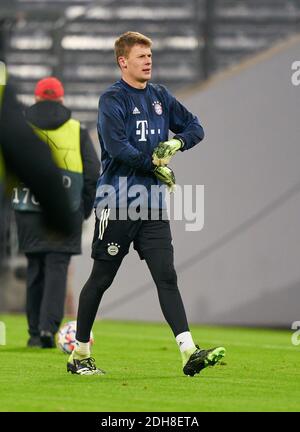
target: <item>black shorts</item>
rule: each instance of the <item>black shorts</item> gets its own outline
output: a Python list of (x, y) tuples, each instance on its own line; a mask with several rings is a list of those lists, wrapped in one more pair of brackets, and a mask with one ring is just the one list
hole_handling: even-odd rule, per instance
[(118, 220), (110, 220), (107, 212), (104, 212), (100, 221), (96, 215), (95, 228), (92, 249), (92, 258), (96, 260), (109, 260), (122, 259), (128, 253), (130, 245), (133, 241), (134, 249), (138, 252), (140, 259), (144, 259), (144, 251), (151, 249), (168, 249), (173, 250), (171, 233), (169, 220)]

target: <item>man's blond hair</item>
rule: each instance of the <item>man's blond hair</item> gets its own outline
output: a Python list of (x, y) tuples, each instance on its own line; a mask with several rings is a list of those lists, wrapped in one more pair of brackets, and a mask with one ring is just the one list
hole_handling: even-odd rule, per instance
[(151, 48), (152, 44), (152, 40), (144, 35), (140, 33), (131, 31), (128, 31), (120, 36), (115, 42), (115, 55), (118, 66), (119, 64), (118, 58), (123, 56), (127, 58), (130, 52), (130, 51), (134, 45), (138, 44), (146, 46)]

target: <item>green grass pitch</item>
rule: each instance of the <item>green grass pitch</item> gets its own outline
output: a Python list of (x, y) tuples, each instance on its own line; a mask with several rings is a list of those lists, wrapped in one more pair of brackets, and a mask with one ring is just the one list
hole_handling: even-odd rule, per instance
[(27, 339), (25, 316), (4, 315), (0, 319), (6, 323), (7, 337), (7, 344), (0, 347), (0, 411), (51, 411), (144, 412), (256, 411), (299, 411), (300, 389), (299, 346), (292, 345), (291, 340), (292, 331), (282, 331), (223, 327), (191, 326), (193, 337), (203, 348), (221, 345), (226, 346), (227, 354), (222, 365), (206, 369), (193, 378), (184, 376), (181, 367), (181, 359), (174, 339), (167, 325), (162, 324), (127, 322), (97, 321), (93, 329), (95, 340), (93, 355), (96, 359), (96, 364), (108, 373), (104, 376), (77, 376), (66, 373), (67, 355), (56, 349), (30, 349), (25, 347)]

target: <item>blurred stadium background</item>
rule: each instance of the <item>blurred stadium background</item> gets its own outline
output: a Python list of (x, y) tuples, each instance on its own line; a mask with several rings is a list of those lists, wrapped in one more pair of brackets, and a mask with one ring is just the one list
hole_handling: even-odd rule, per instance
[[(63, 81), (66, 92), (65, 104), (72, 109), (74, 116), (86, 124), (93, 136), (97, 150), (96, 126), (97, 106), (100, 93), (119, 76), (113, 53), (113, 42), (118, 35), (128, 30), (140, 31), (154, 40), (154, 81), (164, 84), (198, 115), (206, 131), (206, 139), (202, 146), (177, 158), (174, 165), (179, 184), (205, 184), (205, 224), (202, 232), (185, 232), (184, 221), (173, 222), (173, 234), (180, 287), (191, 322), (290, 327), (291, 323), (299, 319), (300, 289), (300, 242), (299, 215), (300, 205), (299, 90), (291, 84), (291, 63), (299, 58), (300, 0), (124, 0), (120, 1), (108, 0), (0, 0), (0, 23), (3, 43), (0, 49), (7, 63), (10, 76), (16, 86), (20, 100), (27, 105), (33, 103), (33, 91), (36, 81), (45, 76), (54, 75)], [(103, 304), (103, 318), (163, 321), (154, 289), (144, 264), (137, 265), (137, 257), (132, 253), (125, 262)], [(1, 225), (0, 312), (24, 312), (25, 291), (24, 284), (24, 258), (18, 255), (13, 216), (7, 204), (2, 203), (6, 210)], [(89, 256), (93, 222), (92, 218), (86, 225), (83, 241), (83, 255), (72, 259), (66, 313), (74, 313), (80, 289), (88, 276), (92, 262)]]

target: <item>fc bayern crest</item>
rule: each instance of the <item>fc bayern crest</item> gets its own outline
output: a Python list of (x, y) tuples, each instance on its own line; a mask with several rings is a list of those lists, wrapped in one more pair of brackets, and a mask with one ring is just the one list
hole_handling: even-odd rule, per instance
[(156, 114), (161, 115), (163, 111), (162, 109), (162, 105), (161, 102), (157, 101), (154, 101), (152, 105), (154, 106), (154, 111), (155, 109)]

